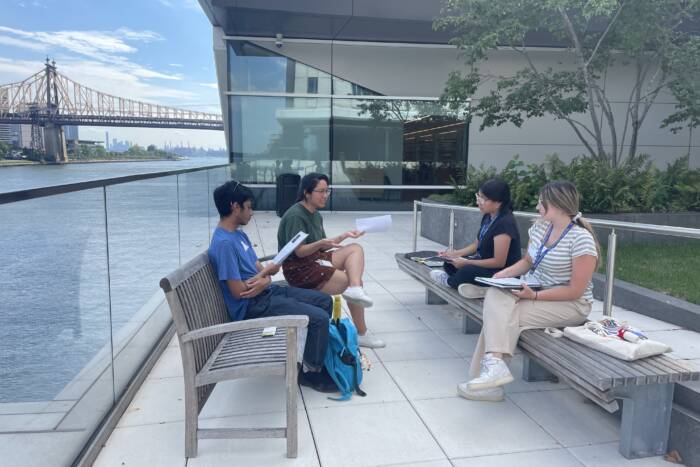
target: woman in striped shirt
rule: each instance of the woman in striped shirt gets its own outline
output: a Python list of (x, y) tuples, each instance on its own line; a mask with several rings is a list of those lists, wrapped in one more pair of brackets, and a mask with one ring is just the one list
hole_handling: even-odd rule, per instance
[(513, 377), (503, 359), (511, 356), (516, 346), (521, 331), (534, 328), (573, 326), (582, 324), (590, 312), (593, 299), (591, 279), (597, 265), (599, 254), (598, 242), (590, 225), (579, 213), (579, 194), (574, 184), (567, 181), (555, 181), (547, 184), (541, 189), (537, 208), (541, 218), (529, 229), (529, 242), (527, 254), (517, 263), (495, 274), (494, 278), (522, 277), (536, 280), (544, 286), (541, 290), (534, 290), (523, 284), (522, 290), (511, 291), (495, 288), (489, 289), (484, 300), (483, 326), (471, 364), (470, 381), (458, 384), (458, 394), (468, 399), (498, 401), (504, 398), (502, 386), (512, 381)]

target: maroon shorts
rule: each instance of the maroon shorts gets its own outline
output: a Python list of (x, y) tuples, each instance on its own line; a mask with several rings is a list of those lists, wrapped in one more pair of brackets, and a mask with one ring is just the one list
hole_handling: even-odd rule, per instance
[(335, 271), (335, 268), (321, 265), (316, 261), (321, 260), (332, 261), (332, 252), (323, 252), (319, 251), (306, 257), (300, 258), (295, 257), (286, 259), (283, 264), (283, 275), (290, 286), (308, 289), (312, 289), (319, 290), (329, 280)]

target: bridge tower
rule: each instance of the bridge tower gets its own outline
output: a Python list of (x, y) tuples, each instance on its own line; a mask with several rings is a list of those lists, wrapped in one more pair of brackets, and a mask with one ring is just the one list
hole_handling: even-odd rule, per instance
[(43, 144), (46, 156), (57, 163), (62, 163), (67, 161), (67, 150), (62, 126), (54, 123), (59, 110), (59, 96), (56, 79), (56, 66), (55, 61), (50, 63), (47, 56), (45, 67), (46, 99), (47, 106), (48, 120), (44, 125), (43, 132)]

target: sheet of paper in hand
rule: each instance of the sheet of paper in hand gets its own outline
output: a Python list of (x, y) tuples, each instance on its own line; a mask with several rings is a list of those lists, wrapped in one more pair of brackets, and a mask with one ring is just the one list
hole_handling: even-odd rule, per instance
[(362, 231), (366, 233), (374, 233), (385, 232), (389, 231), (392, 225), (392, 219), (391, 215), (385, 215), (381, 216), (372, 217), (364, 218), (360, 218), (356, 219), (356, 229)]
[(272, 260), (273, 264), (279, 265), (309, 236), (301, 230), (282, 248)]

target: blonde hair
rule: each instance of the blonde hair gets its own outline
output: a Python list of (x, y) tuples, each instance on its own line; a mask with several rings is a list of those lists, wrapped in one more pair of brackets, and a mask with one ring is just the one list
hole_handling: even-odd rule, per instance
[(581, 214), (579, 210), (580, 202), (580, 195), (575, 185), (568, 181), (551, 181), (544, 185), (540, 191), (540, 198), (543, 206), (547, 211), (550, 206), (556, 207), (571, 217), (572, 222), (590, 232), (595, 242), (597, 255), (598, 255), (597, 261), (599, 264), (601, 256), (599, 241), (590, 223)]

